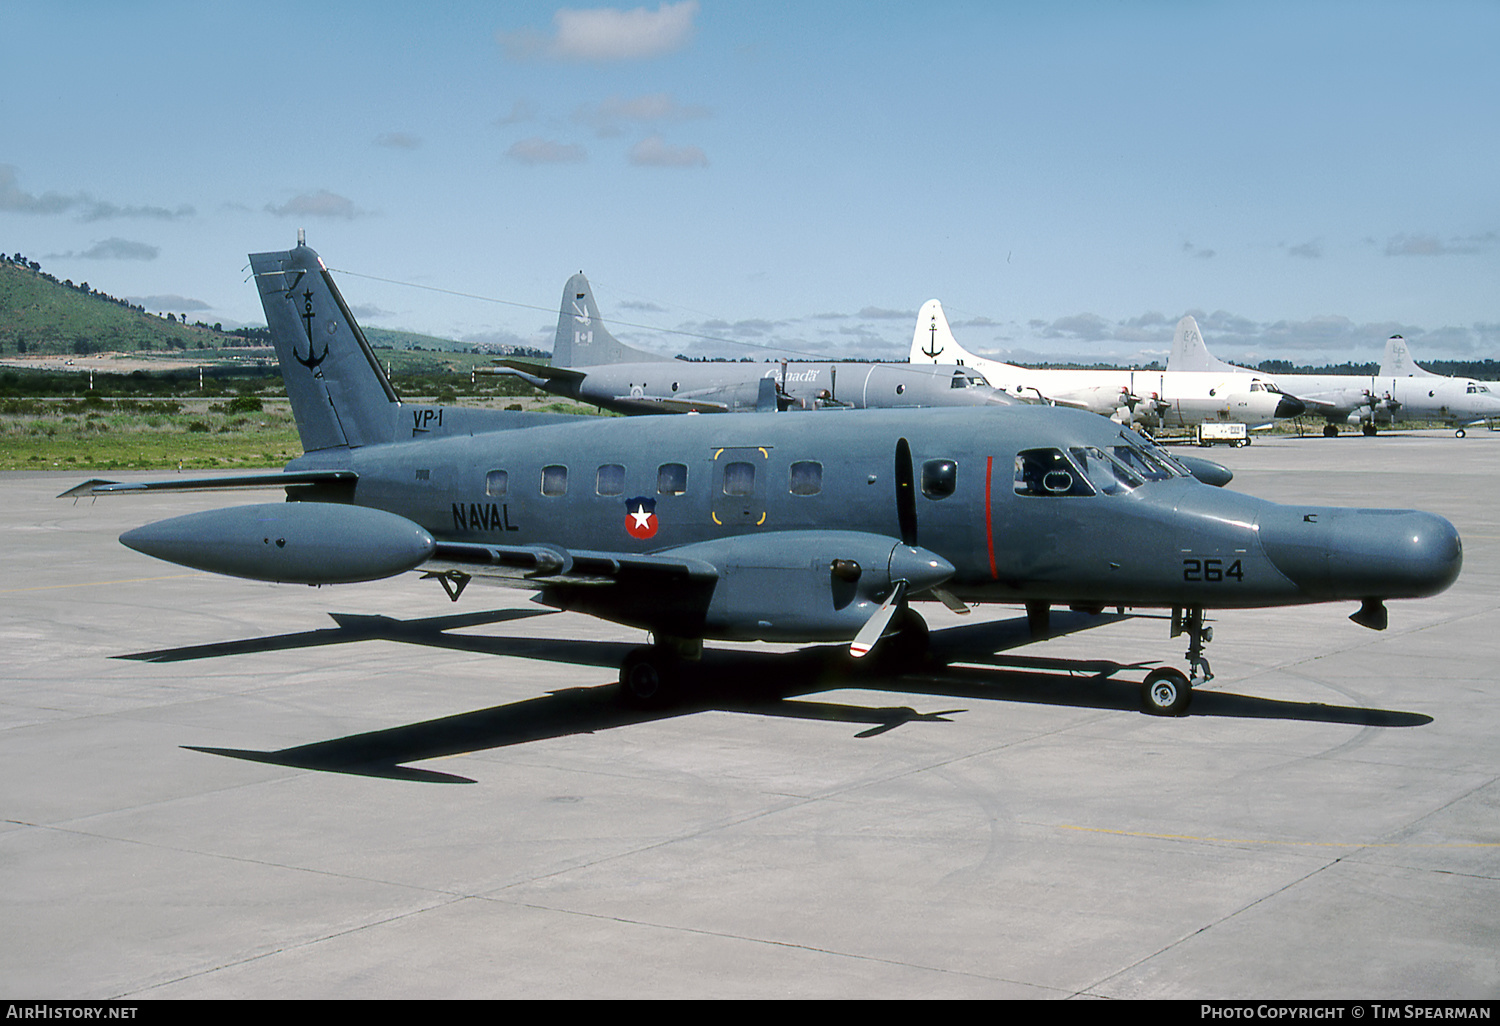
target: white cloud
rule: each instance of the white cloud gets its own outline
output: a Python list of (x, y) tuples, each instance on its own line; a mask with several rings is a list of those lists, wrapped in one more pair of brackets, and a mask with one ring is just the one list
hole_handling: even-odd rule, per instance
[(1480, 235), (1457, 238), (1445, 241), (1434, 235), (1400, 235), (1388, 240), (1385, 250), (1386, 256), (1414, 256), (1471, 255), (1493, 246), (1498, 239), (1495, 231)]
[(697, 0), (684, 0), (678, 3), (661, 3), (654, 12), (643, 7), (626, 10), (615, 8), (559, 9), (553, 17), (554, 34), (550, 37), (531, 29), (497, 33), (497, 40), (511, 58), (541, 57), (554, 60), (596, 62), (650, 59), (681, 50), (691, 38), (699, 5)]
[(414, 150), (420, 147), (421, 139), (414, 134), (403, 132), (386, 132), (376, 137), (375, 144), (383, 147), (399, 149)]
[(175, 294), (165, 294), (135, 297), (124, 297), (128, 303), (139, 305), (149, 310), (178, 312), (191, 311), (201, 311), (213, 309), (207, 303)]
[(55, 214), (75, 212), (81, 221), (90, 222), (120, 218), (141, 218), (159, 220), (171, 220), (192, 217), (196, 211), (190, 206), (181, 206), (174, 210), (156, 206), (136, 205), (121, 206), (110, 201), (98, 200), (86, 193), (66, 195), (50, 191), (39, 196), (28, 193), (19, 187), (16, 169), (13, 165), (0, 165), (0, 210), (26, 214)]
[(325, 190), (320, 190), (314, 193), (306, 193), (296, 196), (279, 206), (269, 204), (264, 208), (267, 212), (284, 217), (307, 217), (352, 219), (363, 214), (355, 206), (351, 200)]
[(639, 166), (674, 167), (692, 167), (707, 166), (708, 162), (706, 155), (701, 148), (693, 146), (674, 147), (666, 144), (660, 135), (652, 135), (633, 146), (629, 153), (629, 159), (632, 164)]
[(669, 93), (655, 93), (632, 98), (612, 97), (597, 105), (586, 105), (575, 112), (573, 121), (593, 127), (601, 136), (617, 135), (623, 131), (623, 123), (650, 124), (664, 122), (675, 122), (711, 116), (709, 109), (701, 106), (679, 104)]
[(82, 258), (108, 260), (155, 260), (159, 254), (159, 248), (145, 243), (137, 242), (116, 237), (112, 237), (96, 243), (88, 249), (76, 255)]
[(514, 100), (509, 113), (494, 120), (492, 124), (496, 127), (504, 127), (532, 120), (537, 116), (539, 109), (535, 101), (525, 98)]
[(559, 163), (576, 163), (586, 160), (586, 152), (582, 146), (575, 144), (566, 144), (540, 138), (534, 137), (514, 143), (507, 152), (508, 156), (521, 163), (531, 165)]

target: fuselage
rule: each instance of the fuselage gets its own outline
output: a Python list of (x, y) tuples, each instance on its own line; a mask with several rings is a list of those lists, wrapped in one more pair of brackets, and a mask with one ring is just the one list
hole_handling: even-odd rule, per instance
[(697, 412), (754, 412), (760, 403), (765, 380), (773, 384), (780, 407), (808, 410), (829, 408), (890, 409), (944, 406), (1008, 405), (1016, 400), (988, 384), (977, 371), (954, 366), (854, 363), (807, 363), (773, 364), (694, 362), (678, 360), (597, 365), (578, 368), (578, 375), (550, 380), (533, 375), (519, 375), (534, 385), (611, 411), (629, 414), (681, 412), (684, 407), (696, 407)]
[(289, 469), (347, 467), (359, 474), (353, 502), (397, 513), (445, 540), (507, 545), (541, 544), (594, 552), (659, 553), (714, 540), (786, 532), (787, 546), (809, 546), (808, 560), (818, 561), (817, 532), (838, 531), (902, 538), (895, 492), (901, 439), (908, 445), (916, 493), (917, 545), (954, 564), (948, 589), (965, 599), (1135, 606), (1247, 607), (1342, 599), (1417, 597), (1447, 588), (1462, 563), (1457, 534), (1446, 520), (1427, 513), (1280, 505), (1200, 483), (1158, 459), (1137, 434), (1083, 412), (1043, 407), (857, 412), (817, 419), (771, 415), (548, 422), (537, 426), (315, 453), (294, 462)]

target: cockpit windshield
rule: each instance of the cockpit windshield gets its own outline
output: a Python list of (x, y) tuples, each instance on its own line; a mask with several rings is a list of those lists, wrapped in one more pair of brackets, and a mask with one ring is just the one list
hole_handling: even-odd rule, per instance
[(1146, 481), (1166, 480), (1179, 475), (1170, 465), (1160, 460), (1153, 454), (1129, 445), (1117, 445), (1109, 448), (1112, 456)]
[(970, 369), (961, 367), (954, 371), (950, 384), (950, 388), (964, 388), (989, 387), (988, 381), (979, 373)]
[(1058, 449), (1036, 449), (1023, 451), (1016, 456), (1014, 484), (1017, 495), (1057, 497), (1125, 494), (1148, 483), (1191, 476), (1189, 471), (1170, 457), (1166, 452), (1145, 439), (1136, 445), (1131, 436), (1121, 431), (1122, 443), (1105, 448), (1090, 446), (1074, 446), (1064, 452)]
[(1134, 489), (1144, 483), (1144, 479), (1097, 447), (1071, 447), (1070, 452), (1088, 480), (1104, 495), (1120, 494)]

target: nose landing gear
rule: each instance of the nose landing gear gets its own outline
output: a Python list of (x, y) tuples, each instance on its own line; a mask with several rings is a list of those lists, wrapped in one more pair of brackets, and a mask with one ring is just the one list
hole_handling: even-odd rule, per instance
[(1154, 715), (1171, 716), (1184, 715), (1190, 703), (1193, 687), (1205, 684), (1214, 677), (1204, 653), (1204, 646), (1212, 640), (1212, 628), (1204, 624), (1204, 610), (1198, 606), (1184, 611), (1174, 607), (1172, 621), (1172, 637), (1186, 633), (1189, 637), (1189, 648), (1186, 653), (1191, 677), (1172, 667), (1160, 667), (1150, 673), (1142, 684), (1141, 697), (1143, 711)]

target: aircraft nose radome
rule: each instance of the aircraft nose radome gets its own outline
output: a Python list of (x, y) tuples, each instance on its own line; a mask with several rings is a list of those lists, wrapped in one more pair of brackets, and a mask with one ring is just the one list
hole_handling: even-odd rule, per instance
[(1259, 534), (1262, 547), (1274, 565), (1310, 597), (1317, 599), (1413, 598), (1434, 595), (1448, 588), (1456, 579), (1462, 566), (1462, 545), (1457, 531), (1448, 520), (1430, 513), (1401, 510), (1284, 507), (1259, 519)]
[(1287, 419), (1299, 416), (1306, 412), (1306, 404), (1299, 399), (1289, 396), (1283, 396), (1279, 401), (1273, 416), (1278, 419)]

